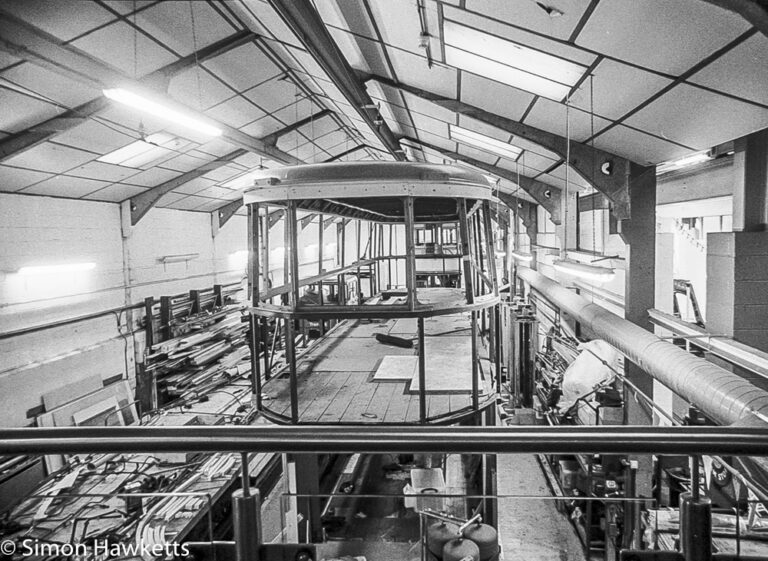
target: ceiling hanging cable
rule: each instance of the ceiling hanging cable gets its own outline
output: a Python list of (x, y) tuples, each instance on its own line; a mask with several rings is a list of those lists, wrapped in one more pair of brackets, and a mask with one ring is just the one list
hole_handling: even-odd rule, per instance
[(198, 111), (203, 111), (201, 79), (200, 74), (200, 67), (198, 58), (198, 54), (194, 8), (194, 4), (193, 0), (189, 0), (189, 4), (191, 23), (191, 27), (193, 46), (193, 50), (195, 61), (195, 69), (196, 83), (198, 98)]
[(570, 196), (569, 191), (570, 167), (570, 146), (571, 142), (570, 133), (570, 94), (566, 99), (566, 136), (565, 183), (563, 205), (563, 233), (561, 257), (553, 262), (554, 269), (564, 274), (582, 278), (598, 283), (608, 282), (614, 278), (615, 274), (613, 269), (573, 260), (568, 257), (568, 241)]

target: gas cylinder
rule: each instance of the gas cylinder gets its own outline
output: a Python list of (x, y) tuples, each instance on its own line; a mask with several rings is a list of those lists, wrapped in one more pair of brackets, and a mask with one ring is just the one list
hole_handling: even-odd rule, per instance
[(478, 546), (472, 541), (462, 538), (454, 538), (444, 544), (442, 555), (443, 561), (464, 561), (470, 559), (473, 561), (480, 561), (480, 554)]
[(443, 548), (446, 542), (458, 537), (459, 533), (458, 526), (441, 521), (438, 521), (427, 528), (427, 549), (440, 560), (442, 558)]
[(480, 561), (489, 561), (495, 559), (499, 551), (498, 536), (497, 531), (492, 526), (478, 522), (472, 524), (463, 530), (463, 537), (472, 541), (478, 546), (480, 558)]

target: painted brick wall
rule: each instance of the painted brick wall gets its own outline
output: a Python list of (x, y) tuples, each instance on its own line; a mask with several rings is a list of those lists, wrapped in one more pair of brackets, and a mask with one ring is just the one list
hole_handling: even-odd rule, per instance
[[(123, 236), (119, 205), (113, 204), (6, 194), (0, 194), (0, 334), (140, 302), (146, 297), (182, 293), (195, 288), (209, 288), (215, 283), (235, 282), (240, 275), (228, 256), (247, 246), (245, 217), (235, 216), (213, 237), (210, 214), (153, 208), (127, 236)], [(42, 393), (95, 374), (105, 379), (121, 374), (132, 382), (135, 370), (135, 353), (143, 350), (143, 335), (139, 331), (134, 338), (128, 333), (130, 325), (136, 330), (142, 311), (137, 310), (128, 314), (112, 315), (0, 340), (0, 426), (23, 426), (32, 423), (26, 412), (40, 405)], [(16, 272), (23, 266), (92, 262), (95, 269), (46, 277), (23, 277)], [(188, 262), (162, 265), (161, 256), (199, 254)]]

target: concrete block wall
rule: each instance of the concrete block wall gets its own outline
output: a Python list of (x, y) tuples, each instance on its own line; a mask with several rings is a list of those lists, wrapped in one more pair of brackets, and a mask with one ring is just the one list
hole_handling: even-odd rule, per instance
[[(230, 255), (247, 247), (245, 216), (235, 216), (213, 237), (210, 214), (153, 208), (134, 228), (122, 228), (120, 205), (114, 204), (0, 193), (0, 335), (140, 302), (147, 296), (170, 295), (237, 281), (243, 273), (232, 262)], [(41, 394), (95, 374), (105, 380), (120, 375), (132, 382), (135, 374), (135, 355), (143, 351), (143, 332), (137, 327), (143, 311), (135, 310), (119, 315), (113, 314), (58, 327), (0, 339), (0, 426), (26, 426), (33, 422), (26, 413), (41, 404)], [(41, 276), (24, 276), (17, 273), (20, 267), (59, 263), (95, 263), (92, 270)], [(199, 254), (188, 262), (163, 264), (160, 260), (164, 255)]]

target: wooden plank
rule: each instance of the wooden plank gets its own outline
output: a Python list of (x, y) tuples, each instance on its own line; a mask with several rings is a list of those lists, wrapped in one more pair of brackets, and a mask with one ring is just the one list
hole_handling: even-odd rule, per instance
[(394, 392), (388, 404), (384, 419), (385, 422), (402, 422), (405, 420), (410, 400), (413, 399), (411, 395), (405, 393), (405, 384), (393, 384), (389, 384), (395, 387)]
[(45, 411), (49, 412), (56, 408), (76, 400), (86, 395), (100, 390), (104, 387), (100, 375), (93, 375), (62, 386), (42, 395), (42, 400), (45, 407)]
[(323, 412), (319, 420), (322, 422), (337, 422), (341, 417), (349, 404), (349, 389), (347, 385), (349, 381), (353, 376), (353, 372), (335, 372), (334, 375), (333, 385), (338, 389), (329, 401), (329, 405)]
[(399, 384), (389, 383), (378, 383), (372, 382), (376, 387), (375, 392), (364, 413), (364, 421), (369, 422), (379, 422), (384, 420), (391, 400), (393, 396), (398, 388)]
[(355, 423), (362, 422), (366, 422), (366, 418), (361, 415), (366, 411), (373, 397), (378, 384), (371, 381), (372, 376), (361, 377), (361, 381), (356, 387), (354, 396), (349, 400), (349, 405), (340, 419), (343, 422), (351, 422)]
[(314, 398), (309, 401), (302, 414), (301, 420), (307, 422), (313, 422), (318, 421), (320, 417), (327, 408), (332, 399), (338, 391), (339, 387), (337, 387), (333, 381), (337, 379), (332, 372), (316, 372), (315, 375), (323, 378), (322, 386), (317, 388), (317, 392)]

